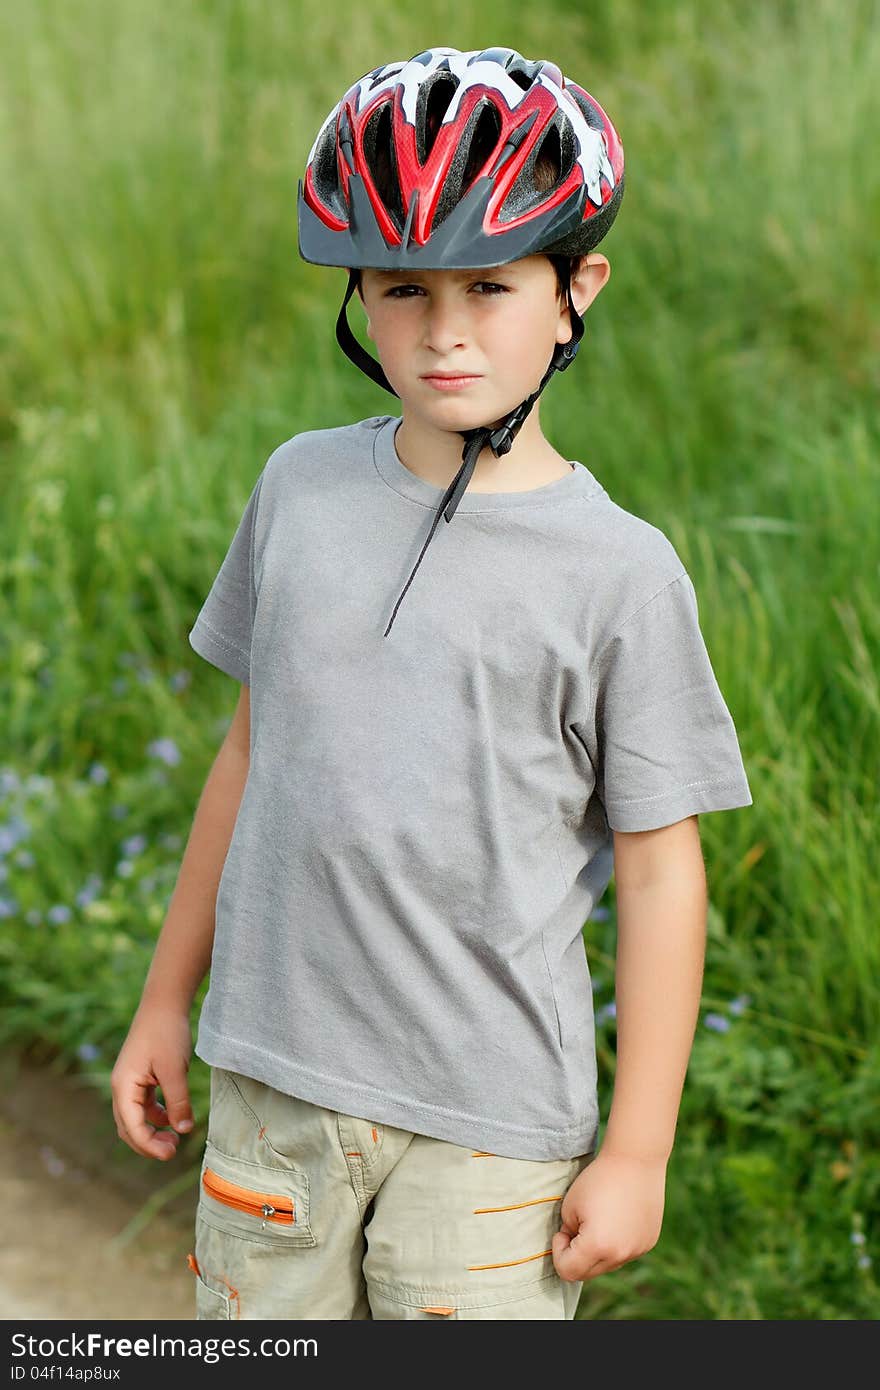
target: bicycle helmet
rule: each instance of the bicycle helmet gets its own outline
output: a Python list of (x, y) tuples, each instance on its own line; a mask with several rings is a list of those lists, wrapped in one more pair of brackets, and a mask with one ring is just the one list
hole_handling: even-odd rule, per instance
[[(326, 117), (310, 150), (304, 180), (298, 181), (298, 240), (300, 256), (311, 263), (349, 268), (349, 282), (335, 327), (338, 344), (355, 365), (396, 396), (380, 364), (362, 348), (348, 325), (346, 310), (363, 268), (468, 269), (497, 266), (537, 253), (566, 258), (584, 256), (602, 240), (616, 217), (624, 191), (624, 153), (619, 136), (599, 102), (547, 60), (529, 61), (514, 49), (501, 47), (468, 51), (441, 46), (374, 68), (353, 84)], [(564, 371), (576, 355), (585, 326), (570, 297), (570, 261), (558, 261), (574, 330), (568, 343), (558, 344), (540, 386), (500, 423), (464, 430), (463, 464), (444, 494), (424, 545), (385, 630), (386, 637), (442, 514), (450, 523), (485, 445), (498, 457), (505, 454), (554, 371)], [(535, 175), (553, 169), (550, 180)]]

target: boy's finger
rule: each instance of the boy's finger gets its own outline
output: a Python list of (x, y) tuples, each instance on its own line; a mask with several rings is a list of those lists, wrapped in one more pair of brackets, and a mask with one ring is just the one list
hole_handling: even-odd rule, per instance
[(173, 1156), (176, 1152), (179, 1141), (178, 1136), (169, 1131), (158, 1131), (145, 1127), (144, 1132), (148, 1137), (142, 1141), (142, 1152), (147, 1156), (162, 1158)]
[[(137, 1152), (146, 1156), (171, 1157), (177, 1146), (177, 1136), (167, 1134), (160, 1136), (153, 1124), (149, 1123), (154, 1105), (158, 1104), (155, 1095), (155, 1084), (150, 1085), (135, 1081), (132, 1086), (129, 1094), (118, 1094), (114, 1110), (119, 1137)], [(161, 1118), (160, 1123), (167, 1123)]]
[(571, 1239), (565, 1232), (556, 1232), (552, 1239), (551, 1243), (555, 1263), (559, 1272), (564, 1275), (574, 1275), (579, 1278), (585, 1277), (584, 1271), (593, 1267), (596, 1263), (595, 1253), (590, 1249), (583, 1232)]
[(143, 1106), (143, 1115), (148, 1122), (160, 1129), (167, 1127), (172, 1123), (167, 1107), (156, 1095), (148, 1096)]
[(120, 1138), (136, 1151), (146, 1156), (157, 1157), (171, 1157), (176, 1150), (178, 1143), (178, 1136), (167, 1131), (158, 1131), (143, 1118), (143, 1112), (139, 1106), (128, 1107), (120, 1103), (117, 1130)]
[(157, 1098), (154, 1098), (144, 1106), (144, 1118), (150, 1123), (159, 1128), (163, 1128), (170, 1123), (166, 1108)]
[(179, 1132), (186, 1132), (193, 1128), (193, 1119), (188, 1090), (185, 1080), (182, 1076), (166, 1083), (161, 1083), (165, 1104), (166, 1119), (164, 1123), (169, 1123)]

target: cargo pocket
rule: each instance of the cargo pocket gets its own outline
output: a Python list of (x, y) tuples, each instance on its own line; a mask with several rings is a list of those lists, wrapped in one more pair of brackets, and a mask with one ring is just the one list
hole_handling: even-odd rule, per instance
[(196, 1320), (231, 1320), (230, 1301), (228, 1296), (217, 1292), (210, 1288), (200, 1276), (196, 1274)]
[(309, 1176), (301, 1169), (256, 1163), (223, 1153), (212, 1141), (208, 1139), (201, 1168), (198, 1216), (205, 1224), (220, 1232), (238, 1236), (252, 1242), (280, 1247), (314, 1246), (318, 1243), (309, 1223)]
[(227, 1293), (218, 1291), (211, 1287), (202, 1276), (202, 1271), (194, 1253), (190, 1252), (187, 1256), (187, 1263), (195, 1278), (195, 1307), (197, 1320), (231, 1320), (230, 1301)]

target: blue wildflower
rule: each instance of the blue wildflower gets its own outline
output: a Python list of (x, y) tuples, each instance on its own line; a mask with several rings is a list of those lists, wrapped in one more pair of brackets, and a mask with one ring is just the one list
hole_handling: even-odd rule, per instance
[(724, 1032), (728, 1031), (731, 1025), (729, 1019), (722, 1015), (712, 1012), (708, 1012), (704, 1018), (704, 1023), (706, 1027), (718, 1032)]
[(103, 879), (98, 874), (90, 874), (83, 887), (77, 894), (75, 899), (77, 906), (82, 908), (87, 906), (99, 893), (103, 883)]
[(181, 755), (177, 746), (172, 738), (161, 738), (152, 741), (147, 748), (147, 752), (170, 766), (176, 766), (181, 760)]
[(0, 825), (0, 854), (7, 854), (15, 848), (18, 842), (18, 838), (15, 834), (14, 830), (8, 825)]
[(740, 1015), (751, 1002), (751, 996), (747, 994), (741, 994), (730, 1001), (728, 1005), (728, 1011), (735, 1015)]

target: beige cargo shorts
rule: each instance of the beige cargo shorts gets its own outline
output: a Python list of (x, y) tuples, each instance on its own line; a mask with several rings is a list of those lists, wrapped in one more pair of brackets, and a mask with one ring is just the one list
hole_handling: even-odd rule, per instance
[(237, 1073), (211, 1067), (211, 1099), (195, 1223), (195, 1247), (187, 1258), (195, 1279), (196, 1319), (575, 1319), (583, 1283), (561, 1280), (553, 1264), (550, 1239), (561, 1226), (561, 1203), (568, 1188), (594, 1155), (541, 1162), (495, 1155), (312, 1104)]

